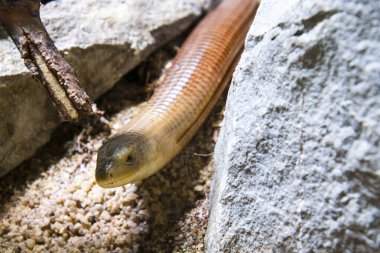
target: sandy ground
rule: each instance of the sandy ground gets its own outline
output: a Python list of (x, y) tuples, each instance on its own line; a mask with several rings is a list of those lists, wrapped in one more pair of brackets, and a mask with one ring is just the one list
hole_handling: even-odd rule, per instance
[(222, 101), (189, 145), (168, 165), (160, 172), (138, 184), (132, 184), (112, 189), (103, 189), (97, 186), (94, 177), (97, 150), (110, 133), (115, 131), (139, 112), (146, 99), (146, 88), (150, 89), (160, 82), (159, 78), (165, 65), (174, 56), (176, 47), (172, 44), (157, 52), (138, 68), (126, 76), (109, 92), (97, 102), (100, 109), (105, 111), (103, 124), (88, 123), (81, 126), (64, 125), (54, 133), (50, 142), (39, 150), (37, 154), (0, 180), (0, 252), (204, 252), (204, 236), (208, 218), (208, 196), (211, 177), (213, 173), (212, 154), (221, 119)]

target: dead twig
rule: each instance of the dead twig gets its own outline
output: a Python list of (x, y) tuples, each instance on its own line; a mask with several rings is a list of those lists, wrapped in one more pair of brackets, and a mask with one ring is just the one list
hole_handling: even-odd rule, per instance
[(92, 107), (93, 103), (87, 94), (80, 88), (78, 79), (74, 70), (67, 62), (55, 46), (48, 34), (40, 19), (39, 13), (40, 3), (36, 0), (13, 1), (9, 0), (0, 0), (0, 21), (20, 52), (25, 64), (31, 72), (33, 76), (41, 82), (48, 92), (62, 120), (77, 122), (81, 118), (96, 114)]

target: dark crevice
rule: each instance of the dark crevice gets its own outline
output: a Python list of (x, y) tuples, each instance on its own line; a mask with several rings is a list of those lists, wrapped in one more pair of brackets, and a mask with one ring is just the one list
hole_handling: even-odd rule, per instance
[(8, 35), (5, 31), (2, 25), (1, 24), (0, 22), (0, 39), (5, 39), (9, 36)]
[(304, 30), (300, 29), (296, 31), (293, 35), (294, 36), (302, 36), (300, 35), (304, 34)]
[(325, 56), (325, 46), (323, 42), (324, 41), (320, 41), (308, 48), (307, 49), (302, 57), (302, 62), (303, 66), (302, 67), (307, 69), (311, 69), (318, 65), (323, 64), (323, 63)]
[(321, 10), (310, 17), (301, 21), (304, 26), (305, 31), (307, 32), (311, 30), (320, 23), (325, 20), (331, 18), (331, 16), (332, 16), (338, 12), (337, 10), (331, 10), (327, 11), (325, 10)]

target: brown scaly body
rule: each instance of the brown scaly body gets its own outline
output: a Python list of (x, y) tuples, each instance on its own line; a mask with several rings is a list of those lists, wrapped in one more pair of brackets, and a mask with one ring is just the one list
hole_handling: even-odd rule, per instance
[(103, 187), (114, 187), (143, 179), (155, 173), (177, 155), (193, 136), (207, 117), (230, 80), (243, 48), (245, 38), (259, 4), (258, 0), (224, 0), (220, 5), (203, 19), (189, 36), (176, 57), (163, 82), (154, 94), (143, 111), (122, 129), (108, 140), (99, 150), (96, 172), (96, 178), (99, 185)]

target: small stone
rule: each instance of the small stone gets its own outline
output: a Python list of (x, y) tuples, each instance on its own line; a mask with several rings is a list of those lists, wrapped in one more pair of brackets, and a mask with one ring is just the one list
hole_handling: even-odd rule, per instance
[(101, 240), (95, 239), (94, 243), (94, 247), (97, 249), (100, 249), (102, 246), (102, 242), (100, 241)]
[(73, 228), (73, 230), (77, 232), (82, 229), (82, 224), (80, 223), (76, 223)]
[(203, 186), (202, 185), (198, 185), (194, 187), (194, 190), (198, 192), (204, 191), (203, 190)]
[(111, 217), (108, 211), (103, 211), (100, 218), (106, 221), (110, 221), (111, 219)]
[(137, 199), (138, 195), (134, 193), (130, 193), (130, 195), (129, 193), (125, 199), (125, 203), (129, 203), (135, 201)]
[(110, 212), (112, 214), (116, 214), (120, 212), (120, 205), (118, 203), (114, 203), (111, 205)]
[(36, 243), (34, 239), (27, 239), (26, 241), (26, 245), (28, 248), (29, 249), (33, 249)]

